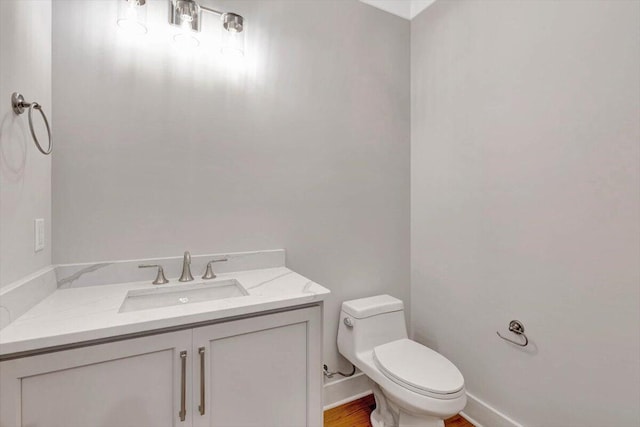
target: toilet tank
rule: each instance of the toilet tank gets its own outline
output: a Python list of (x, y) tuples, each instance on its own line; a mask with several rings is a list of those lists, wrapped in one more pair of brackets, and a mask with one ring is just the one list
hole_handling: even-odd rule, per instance
[(380, 295), (371, 297), (353, 300), (343, 302), (340, 314), (338, 337), (338, 348), (341, 354), (353, 363), (356, 354), (361, 352), (370, 351), (375, 347), (382, 344), (400, 339), (407, 338), (407, 333), (404, 315), (404, 306), (402, 301), (389, 295)]

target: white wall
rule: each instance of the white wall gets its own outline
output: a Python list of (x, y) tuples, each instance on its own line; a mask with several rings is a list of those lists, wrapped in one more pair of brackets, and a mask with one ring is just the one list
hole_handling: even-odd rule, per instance
[[(199, 253), (287, 248), (287, 266), (331, 289), (332, 294), (325, 311), (325, 360), (333, 368), (349, 368), (337, 355), (335, 340), (340, 301), (385, 292), (407, 300), (409, 286), (409, 22), (355, 1), (254, 1), (204, 2), (210, 6), (241, 13), (247, 20), (247, 65), (233, 68), (220, 59), (213, 47), (203, 46), (194, 53), (180, 52), (171, 43), (165, 2), (149, 2), (149, 37), (133, 39), (117, 31), (115, 2), (107, 1), (54, 1), (53, 60), (56, 150), (53, 163), (55, 262), (60, 263), (177, 255), (187, 249)], [(205, 16), (205, 33), (215, 23)]]
[[(454, 1), (439, 1), (413, 20), (411, 33), (412, 113), (411, 176), (412, 323), (415, 337), (446, 355), (463, 371), (470, 392), (526, 426), (640, 426), (640, 286), (640, 142), (640, 3), (636, 1)], [(524, 351), (497, 338), (496, 329), (505, 333), (507, 324), (513, 318), (523, 321), (532, 344)]]
[[(1, 0), (0, 5), (0, 288), (41, 268), (51, 264), (51, 158), (44, 156), (37, 149), (30, 134), (26, 113), (16, 117), (11, 107), (10, 99), (13, 92), (21, 92), (28, 102), (34, 100), (43, 105), (50, 122), (53, 118), (51, 95), (51, 0)], [(44, 218), (46, 248), (38, 253), (34, 253), (34, 222), (35, 218)], [(46, 129), (42, 124), (40, 117), (36, 115), (35, 129), (46, 148)]]

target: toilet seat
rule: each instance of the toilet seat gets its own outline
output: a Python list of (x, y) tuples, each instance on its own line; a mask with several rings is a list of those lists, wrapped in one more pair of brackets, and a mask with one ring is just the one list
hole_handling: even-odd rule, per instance
[(460, 372), (453, 363), (438, 353), (414, 341), (407, 339), (401, 339), (375, 347), (373, 351), (373, 357), (375, 364), (385, 376), (394, 382), (419, 394), (439, 399), (454, 399), (464, 393), (464, 380)]

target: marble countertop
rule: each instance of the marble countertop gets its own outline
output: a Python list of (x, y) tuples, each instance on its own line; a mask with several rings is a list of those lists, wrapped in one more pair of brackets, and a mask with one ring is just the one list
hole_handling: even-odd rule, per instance
[(205, 282), (212, 283), (234, 279), (249, 293), (245, 296), (135, 311), (118, 312), (129, 291), (164, 287), (178, 287), (182, 285), (172, 277), (167, 285), (152, 285), (149, 281), (71, 288), (59, 288), (6, 327), (0, 331), (0, 356), (50, 347), (59, 346), (141, 332), (252, 314), (323, 301), (330, 292), (325, 288), (285, 267), (277, 267), (218, 274), (217, 278)]

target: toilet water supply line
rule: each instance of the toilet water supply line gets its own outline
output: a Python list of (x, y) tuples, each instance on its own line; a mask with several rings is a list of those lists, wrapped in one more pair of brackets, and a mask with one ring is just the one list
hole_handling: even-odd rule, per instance
[(332, 378), (335, 374), (337, 374), (343, 377), (350, 377), (354, 375), (356, 371), (356, 367), (352, 363), (352, 372), (347, 374), (344, 373), (339, 371), (332, 372), (328, 370), (328, 367), (325, 363), (323, 366), (323, 372), (324, 376), (328, 378)]

